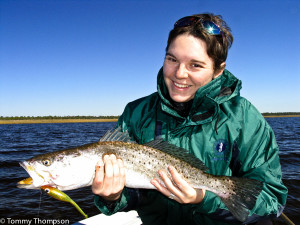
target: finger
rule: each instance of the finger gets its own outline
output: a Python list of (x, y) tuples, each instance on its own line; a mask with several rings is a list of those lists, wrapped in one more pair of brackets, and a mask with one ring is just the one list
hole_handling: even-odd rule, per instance
[(161, 170), (158, 172), (160, 176), (162, 182), (160, 182), (157, 180), (152, 183), (161, 193), (170, 198), (180, 203), (182, 203), (183, 195), (179, 189), (175, 186), (172, 180), (165, 171)]
[(169, 166), (169, 170), (173, 180), (177, 187), (180, 191), (180, 196), (178, 193), (177, 195), (181, 200), (184, 203), (197, 203), (201, 202), (205, 194), (205, 190), (200, 190), (202, 189), (197, 190), (192, 187), (177, 171), (173, 166)]
[(120, 179), (120, 170), (119, 165), (117, 159), (115, 155), (110, 155), (111, 163), (112, 163), (113, 173), (113, 177), (112, 184), (114, 188), (114, 189), (118, 188)]
[(151, 182), (151, 184), (155, 186), (157, 190), (167, 197), (180, 203), (182, 203), (181, 199), (179, 198), (169, 190), (162, 184), (156, 179), (152, 179)]
[(125, 168), (124, 163), (121, 159), (119, 159), (117, 160), (119, 165), (120, 171), (120, 177), (119, 184), (122, 189), (124, 188), (126, 180)]
[(105, 165), (104, 166), (104, 179), (103, 184), (104, 182), (103, 189), (106, 192), (110, 192), (113, 186), (113, 175), (114, 177), (113, 165), (109, 155), (106, 155), (104, 158)]
[(101, 182), (102, 184), (104, 177), (104, 168), (103, 164), (102, 167), (99, 161), (96, 166), (95, 177), (96, 181)]
[(99, 194), (99, 193), (101, 190), (103, 185), (104, 173), (104, 167), (99, 165), (101, 164), (98, 162), (96, 166), (95, 173), (95, 175), (92, 186), (92, 190), (94, 194)]
[(192, 188), (189, 184), (177, 171), (173, 166), (169, 166), (169, 168), (168, 168), (172, 178), (173, 182), (177, 187), (179, 189), (184, 192), (185, 192), (185, 190), (193, 189)]
[(155, 186), (156, 189), (163, 194), (168, 197), (170, 196), (171, 192), (163, 185), (156, 179), (153, 179), (149, 182), (154, 186)]
[(176, 196), (180, 198), (182, 197), (182, 193), (181, 192), (173, 182), (172, 180), (165, 171), (160, 170), (159, 173), (160, 176), (166, 187), (169, 191), (169, 192), (174, 194)]

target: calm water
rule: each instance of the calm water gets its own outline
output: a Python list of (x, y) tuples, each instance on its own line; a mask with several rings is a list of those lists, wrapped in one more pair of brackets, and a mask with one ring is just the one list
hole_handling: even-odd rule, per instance
[[(75, 123), (71, 124), (31, 124), (9, 125), (0, 125), (0, 199), (0, 224), (1, 218), (5, 218), (7, 224), (8, 218), (19, 219), (31, 219), (33, 218), (69, 220), (69, 224), (84, 219), (72, 205), (54, 199), (45, 194), (41, 194), (40, 190), (29, 190), (16, 188), (16, 183), (22, 179), (29, 177), (25, 170), (19, 166), (19, 162), (40, 154), (77, 146), (97, 141), (107, 130), (113, 127), (116, 123)], [(300, 118), (267, 118), (274, 131), (280, 148), (280, 155), (284, 179), (284, 182), (289, 189), (288, 203), (284, 212), (292, 219), (294, 223), (300, 224), (300, 193), (299, 189), (300, 185)], [(100, 213), (93, 204), (93, 196), (90, 187), (65, 192), (90, 216)]]

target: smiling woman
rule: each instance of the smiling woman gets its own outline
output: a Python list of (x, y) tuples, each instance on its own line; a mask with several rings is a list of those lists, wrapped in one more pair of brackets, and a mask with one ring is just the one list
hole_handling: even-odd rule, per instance
[[(255, 197), (253, 204), (247, 206), (245, 215), (241, 209), (246, 205), (239, 200), (231, 204), (221, 201), (222, 197), (218, 196), (208, 188), (204, 186), (193, 187), (189, 181), (190, 176), (199, 178), (199, 174), (181, 174), (178, 165), (168, 165), (168, 169), (156, 168), (159, 179), (154, 176), (150, 183), (158, 190), (143, 190), (123, 186), (125, 178), (124, 165), (115, 157), (106, 157), (104, 168), (96, 168), (96, 172), (92, 187), (95, 197), (95, 204), (103, 213), (110, 215), (119, 211), (125, 211), (136, 209), (144, 224), (242, 224), (251, 224), (280, 215), (286, 202), (287, 194), (287, 189), (282, 182), (282, 176), (278, 153), (278, 147), (272, 130), (263, 117), (249, 101), (240, 96), (241, 81), (225, 69), (228, 50), (233, 41), (230, 29), (220, 16), (216, 16), (212, 14), (199, 14), (178, 19), (169, 35), (164, 63), (157, 76), (157, 92), (129, 103), (117, 123), (123, 131), (127, 131), (132, 139), (141, 144), (149, 142), (155, 139), (163, 139), (186, 150), (207, 166), (210, 174), (221, 176), (231, 176), (243, 178), (249, 178), (263, 183), (263, 188)], [(248, 199), (242, 194), (241, 199)], [(230, 186), (226, 183), (223, 188)], [(254, 189), (250, 186), (248, 190)], [(233, 191), (237, 192), (239, 187)], [(238, 206), (233, 210), (229, 209)]]

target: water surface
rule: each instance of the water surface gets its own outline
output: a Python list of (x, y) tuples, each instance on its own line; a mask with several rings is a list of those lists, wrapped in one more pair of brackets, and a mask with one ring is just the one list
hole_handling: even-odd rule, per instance
[[(19, 162), (40, 154), (78, 146), (89, 143), (95, 142), (109, 129), (113, 128), (116, 123), (82, 123), (48, 124), (24, 124), (0, 125), (0, 190), (1, 194), (0, 199), (0, 214), (1, 218), (25, 219), (39, 218), (46, 219), (65, 219), (69, 220), (70, 224), (83, 219), (82, 215), (78, 213), (74, 207), (68, 203), (59, 201), (52, 198), (45, 194), (41, 194), (40, 190), (34, 190), (18, 189), (15, 184), (22, 179), (27, 178), (28, 174), (23, 168), (19, 166)], [(280, 149), (280, 158), (282, 166), (283, 176), (283, 181), (289, 189), (288, 202), (284, 212), (296, 223), (300, 223), (300, 193), (299, 189), (300, 185), (300, 117), (294, 118), (266, 118), (273, 129)], [(93, 195), (90, 187), (78, 189), (65, 192), (83, 209), (83, 211), (90, 216), (92, 216), (100, 213), (93, 203)]]

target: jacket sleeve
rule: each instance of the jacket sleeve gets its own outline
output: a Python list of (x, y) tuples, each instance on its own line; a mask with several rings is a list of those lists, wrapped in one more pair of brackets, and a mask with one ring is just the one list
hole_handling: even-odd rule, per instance
[(141, 200), (142, 199), (139, 192), (139, 189), (134, 189), (125, 187), (119, 200), (118, 200), (112, 204), (107, 202), (97, 195), (94, 196), (94, 202), (96, 206), (100, 211), (106, 215), (111, 215), (117, 212), (123, 211), (126, 212), (135, 209)]
[(259, 180), (263, 182), (263, 189), (258, 197), (256, 204), (251, 211), (247, 222), (253, 222), (266, 217), (278, 217), (282, 212), (286, 203), (287, 194), (288, 192), (282, 181), (282, 175), (279, 154), (279, 150), (273, 130), (259, 112), (249, 103), (246, 111), (245, 109), (244, 128), (239, 141), (238, 142), (237, 157), (241, 168), (236, 172), (241, 176)]
[[(248, 218), (244, 223), (248, 224), (251, 223), (268, 218), (277, 217), (282, 213), (286, 202), (287, 194), (287, 189), (282, 182), (282, 175), (279, 157), (279, 151), (273, 131), (261, 114), (248, 102), (246, 102), (245, 106), (244, 115), (241, 122), (240, 135), (234, 143), (230, 166), (233, 176), (241, 177), (245, 177), (262, 181), (263, 183), (263, 189), (258, 197), (254, 208), (250, 210)], [(195, 212), (207, 214), (212, 220), (221, 220), (225, 222), (235, 223), (239, 223), (232, 215), (221, 200), (213, 193), (207, 191), (204, 199), (199, 205), (195, 207)]]

